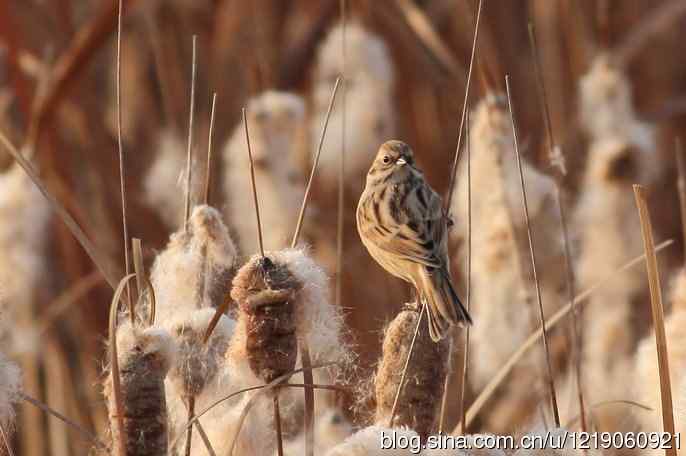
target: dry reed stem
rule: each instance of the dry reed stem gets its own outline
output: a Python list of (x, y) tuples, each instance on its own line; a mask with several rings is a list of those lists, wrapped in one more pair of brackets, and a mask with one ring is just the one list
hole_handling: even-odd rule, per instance
[(50, 204), (51, 208), (61, 219), (95, 265), (101, 272), (113, 290), (115, 290), (119, 281), (111, 263), (105, 256), (101, 255), (82, 229), (65, 208), (48, 189), (26, 158), (21, 154), (6, 136), (4, 133), (0, 132), (0, 142), (26, 173)]
[(195, 91), (197, 72), (197, 35), (193, 35), (192, 40), (192, 73), (191, 80), (190, 101), (188, 130), (187, 141), (186, 185), (185, 205), (184, 212), (184, 228), (187, 233), (188, 230), (188, 224), (190, 216), (191, 196), (192, 168), (193, 129), (194, 123), (195, 97)]
[[(467, 429), (484, 406), (507, 377), (512, 370), (528, 351), (533, 348), (542, 336), (542, 330), (540, 327), (533, 332), (507, 360), (500, 369), (477, 397), (468, 410), (464, 419)], [(569, 304), (556, 312), (552, 317), (547, 320), (548, 329), (552, 329), (558, 323), (577, 306), (583, 302), (598, 289), (611, 280), (615, 275), (625, 271), (637, 265), (645, 259), (645, 253), (629, 261), (622, 266), (598, 281), (575, 297), (573, 304)], [(674, 240), (670, 239), (657, 245), (654, 250), (656, 253), (673, 244)], [(462, 424), (458, 424), (451, 433), (453, 435), (458, 435)]]
[(203, 200), (205, 205), (209, 205), (211, 187), (212, 169), (213, 136), (215, 123), (215, 118), (217, 95), (214, 91), (212, 98), (211, 107), (210, 122), (208, 134), (208, 144), (204, 191), (204, 198)]
[(461, 151), (462, 137), (466, 116), (471, 82), (471, 78), (479, 31), (479, 27), (482, 8), (483, 0), (479, 0), (477, 11), (475, 26), (470, 58), (470, 62), (467, 75), (467, 79), (464, 98), (461, 118), (458, 133), (458, 141), (456, 149), (455, 156), (450, 173), (450, 181), (445, 199), (446, 200), (445, 211), (448, 214), (450, 211), (455, 184), (458, 163)]
[(341, 80), (340, 75), (336, 80), (332, 93), (320, 137), (315, 158), (308, 180), (305, 192), (299, 214), (297, 223), (291, 244), (291, 248), (296, 248), (297, 243), (302, 226), (311, 188), (321, 153), (331, 113), (333, 109), (336, 97)]
[[(129, 241), (127, 217), (127, 205), (125, 175), (125, 168), (124, 151), (122, 135), (122, 117), (121, 94), (121, 44), (122, 28), (123, 0), (118, 0), (117, 32), (116, 43), (116, 101), (117, 123), (117, 138), (120, 184), (120, 191), (122, 210), (123, 242), (124, 246), (124, 251), (125, 275), (128, 276), (130, 272), (129, 247)], [(126, 293), (127, 301), (131, 309), (130, 316), (132, 325), (135, 324), (134, 304), (132, 299), (130, 287), (127, 281)]]
[[(134, 268), (134, 272), (136, 275), (136, 283), (138, 296), (137, 297), (138, 303), (142, 299), (146, 280), (141, 239), (137, 238), (132, 238), (132, 248)], [(133, 301), (131, 301), (130, 311), (131, 313), (131, 319), (132, 325), (135, 321), (135, 311)]]
[[(37, 144), (40, 136), (46, 129), (42, 127), (55, 112), (60, 102), (66, 97), (69, 87), (76, 82), (78, 74), (84, 70), (88, 62), (106, 42), (108, 38), (117, 25), (118, 9), (118, 0), (112, 0), (103, 6), (101, 10), (94, 18), (79, 29), (72, 39), (67, 49), (62, 53), (53, 67), (52, 73), (45, 89), (39, 93), (39, 97), (35, 100), (27, 133), (26, 144), (31, 151)], [(131, 6), (137, 0), (127, 0), (127, 4)], [(116, 281), (111, 287), (116, 288)]]
[(113, 435), (117, 436), (118, 441), (115, 445), (119, 456), (126, 456), (126, 437), (124, 425), (124, 410), (117, 349), (116, 338), (118, 307), (121, 295), (125, 286), (136, 274), (130, 274), (123, 278), (115, 290), (112, 301), (110, 305), (109, 324), (110, 365), (110, 371), (112, 378), (112, 391), (115, 408), (116, 424), (116, 428), (112, 430)]
[(548, 378), (547, 378), (556, 428), (560, 428), (560, 421), (553, 373), (548, 342), (548, 337), (541, 295), (540, 284), (538, 278), (536, 264), (536, 260), (533, 243), (527, 198), (524, 180), (520, 153), (518, 143), (516, 126), (510, 90), (509, 75), (506, 75), (505, 78), (508, 103), (513, 133), (515, 154), (519, 173), (523, 205), (524, 214), (526, 225), (529, 248), (538, 305), (540, 322), (543, 336), (543, 344)]
[(277, 446), (277, 452), (278, 456), (284, 456), (283, 445), (283, 439), (281, 422), (281, 418), (279, 402), (278, 388), (273, 396), (273, 403), (274, 417), (275, 427)]
[[(645, 251), (646, 263), (651, 300), (651, 306), (656, 342), (660, 386), (663, 426), (663, 431), (669, 433), (674, 439), (675, 433), (675, 427), (668, 354), (664, 323), (664, 314), (657, 261), (654, 251), (654, 243), (646, 195), (644, 187), (639, 185), (634, 185), (633, 188), (640, 219)], [(666, 455), (673, 456), (677, 454), (675, 445), (671, 444), (665, 451)]]
[[(326, 133), (331, 113), (333, 109), (338, 89), (342, 78), (339, 75), (334, 86), (321, 133), (316, 155), (307, 184), (297, 223), (291, 244), (291, 248), (295, 248), (297, 243), (302, 226), (311, 188), (323, 146)], [(306, 456), (312, 456), (314, 452), (314, 390), (307, 386), (304, 390), (305, 412), (305, 452)], [(314, 383), (312, 373), (311, 357), (307, 340), (304, 337), (300, 342), (300, 351), (301, 361), (303, 368), (303, 377), (305, 385), (311, 385)]]
[[(466, 130), (467, 170), (467, 222), (468, 226), (467, 237), (467, 298), (465, 303), (467, 312), (469, 312), (471, 302), (472, 254), (472, 222), (471, 205), (472, 201), (471, 196), (471, 144), (469, 132), (469, 114), (467, 114), (465, 126)], [(467, 372), (467, 368), (469, 361), (469, 351), (470, 327), (468, 326), (465, 331), (465, 338), (463, 362), (461, 367), (460, 404), (460, 420), (462, 424), (462, 435), (466, 435), (465, 415), (466, 411), (465, 402), (465, 392), (468, 379)]]
[(341, 126), (341, 151), (339, 161), (338, 186), (337, 229), (336, 262), (335, 305), (340, 308), (342, 300), (342, 285), (343, 259), (345, 215), (345, 172), (346, 134), (346, 102), (347, 96), (346, 73), (346, 32), (347, 25), (346, 4), (346, 0), (340, 0), (339, 8), (340, 10), (340, 20), (342, 25), (341, 44), (341, 75), (343, 82), (343, 89), (341, 97), (341, 109), (342, 113)]
[(261, 256), (264, 258), (265, 254), (264, 253), (262, 229), (257, 192), (254, 169), (254, 164), (251, 147), (246, 108), (242, 108), (242, 116), (249, 159), (252, 191), (257, 224), (258, 243)]
[(2, 424), (0, 424), (0, 437), (7, 451), (8, 456), (14, 456), (14, 454), (11, 443), (10, 444), (8, 433), (6, 433), (4, 429)]
[(575, 283), (566, 213), (563, 202), (560, 182), (561, 178), (566, 175), (566, 168), (561, 149), (557, 146), (553, 133), (552, 124), (546, 89), (541, 68), (537, 41), (534, 26), (530, 21), (528, 28), (530, 45), (539, 95), (539, 99), (544, 117), (544, 121), (548, 145), (550, 165), (558, 170), (558, 178), (553, 180), (560, 221), (564, 251), (568, 301), (573, 308), (571, 321), (572, 347), (571, 354), (580, 412), (581, 422), (581, 429), (584, 433), (588, 431), (585, 411), (581, 369), (581, 335), (579, 329), (579, 315), (573, 304), (575, 292)]
[(389, 427), (393, 427), (394, 418), (396, 414), (400, 396), (401, 396), (407, 373), (409, 367), (415, 344), (419, 331), (420, 325), (426, 309), (426, 305), (423, 304), (420, 311), (411, 341), (409, 350), (407, 355), (393, 402), (389, 419)]
[(432, 24), (423, 11), (410, 0), (396, 0), (396, 3), (408, 24), (419, 40), (444, 68), (453, 76), (465, 71), (464, 70), (449, 48), (434, 28)]
[(675, 142), (675, 151), (678, 173), (678, 179), (677, 183), (680, 205), (680, 214), (682, 226), (682, 238), (684, 253), (684, 260), (686, 263), (686, 159), (684, 156), (683, 146), (680, 138), (677, 138)]
[(46, 413), (62, 421), (69, 426), (85, 439), (95, 445), (99, 449), (107, 449), (107, 445), (95, 435), (90, 432), (83, 427), (59, 412), (53, 409), (46, 404), (24, 393), (19, 393), (22, 400), (32, 405)]

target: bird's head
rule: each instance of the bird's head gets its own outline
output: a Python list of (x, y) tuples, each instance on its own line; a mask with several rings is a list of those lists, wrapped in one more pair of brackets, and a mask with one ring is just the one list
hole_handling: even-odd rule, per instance
[(416, 171), (413, 153), (409, 145), (399, 140), (390, 140), (381, 145), (368, 174), (369, 178), (374, 180), (381, 179), (386, 179), (387, 175), (392, 175), (394, 179), (401, 179), (405, 176)]

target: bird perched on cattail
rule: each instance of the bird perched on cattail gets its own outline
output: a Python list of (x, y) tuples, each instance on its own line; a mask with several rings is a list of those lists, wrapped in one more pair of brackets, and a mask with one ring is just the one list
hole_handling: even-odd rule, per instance
[(471, 318), (460, 301), (451, 282), (447, 254), (447, 218), (443, 211), (441, 198), (424, 179), (422, 172), (415, 167), (413, 153), (410, 147), (401, 141), (391, 140), (381, 146), (367, 175), (366, 186), (357, 206), (357, 227), (362, 241), (372, 257), (387, 271), (413, 285), (421, 303), (427, 306), (430, 337), (435, 341), (442, 340), (452, 325), (471, 324)]

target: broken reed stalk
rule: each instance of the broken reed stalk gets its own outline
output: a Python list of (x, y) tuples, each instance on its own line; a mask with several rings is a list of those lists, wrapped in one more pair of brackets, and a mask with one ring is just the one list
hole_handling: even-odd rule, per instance
[[(129, 275), (130, 271), (129, 250), (129, 242), (127, 216), (127, 204), (125, 178), (125, 169), (124, 152), (122, 134), (122, 117), (121, 94), (121, 51), (123, 0), (118, 0), (117, 48), (116, 59), (116, 100), (117, 122), (117, 136), (120, 182), (120, 187), (122, 210), (123, 237), (124, 249), (125, 275)], [(127, 282), (126, 292), (127, 302), (132, 309), (130, 317), (132, 326), (134, 325), (133, 302), (130, 287)]]
[[(536, 345), (543, 334), (542, 328), (538, 327), (506, 361), (500, 369), (493, 376), (491, 380), (478, 395), (468, 410), (463, 420), (468, 428), (485, 405), (508, 376), (520, 360)], [(647, 256), (643, 254), (632, 259), (585, 290), (575, 297), (573, 303), (565, 306), (547, 320), (547, 328), (552, 329), (566, 316), (571, 312), (574, 306), (578, 306), (597, 290), (613, 279), (615, 275), (639, 265)], [(672, 238), (657, 245), (654, 250), (656, 254), (674, 243)], [(459, 423), (450, 434), (457, 435), (463, 424)]]
[[(299, 214), (295, 230), (291, 244), (291, 248), (295, 248), (297, 243), (302, 226), (311, 188), (321, 153), (331, 113), (333, 109), (338, 89), (341, 81), (340, 75), (336, 80), (331, 97), (322, 129), (315, 158), (308, 181)], [(313, 456), (314, 452), (314, 392), (312, 387), (306, 386), (304, 389), (305, 413), (304, 411), (305, 425), (305, 456)], [(301, 362), (304, 370), (303, 377), (305, 385), (313, 385), (313, 381), (311, 359), (307, 342), (304, 338), (300, 341), (300, 348)]]
[(5, 431), (1, 423), (0, 426), (0, 437), (7, 451), (8, 456), (14, 456), (14, 452), (13, 452), (11, 443), (10, 443), (8, 434)]
[[(674, 439), (675, 433), (675, 427), (668, 353), (664, 322), (664, 314), (657, 261), (654, 251), (654, 242), (645, 188), (639, 185), (633, 185), (633, 189), (641, 223), (641, 228), (644, 244), (646, 264), (649, 284), (652, 315), (655, 334), (660, 385), (663, 431), (670, 434)], [(676, 446), (672, 444), (665, 451), (666, 456), (676, 456)]]
[(686, 160), (684, 156), (683, 146), (680, 138), (676, 138), (675, 143), (675, 151), (678, 173), (678, 179), (677, 183), (680, 203), (680, 211), (682, 226), (683, 244), (682, 248), (684, 249), (684, 262), (686, 262)]
[(410, 346), (400, 380), (393, 403), (389, 420), (389, 427), (393, 428), (393, 423), (397, 410), (398, 403), (405, 383), (405, 379), (411, 359), (416, 340), (419, 332), (420, 325), (422, 322), (423, 317), (426, 310), (426, 304), (422, 304), (420, 312), (411, 342)]
[(124, 423), (124, 408), (122, 395), (121, 380), (119, 369), (118, 357), (116, 341), (116, 337), (118, 306), (123, 289), (136, 274), (129, 274), (122, 279), (116, 289), (110, 306), (109, 323), (110, 366), (110, 373), (112, 377), (112, 391), (115, 408), (116, 420), (116, 429), (112, 429), (112, 433), (116, 438), (117, 453), (121, 456), (126, 456), (126, 437)]
[(449, 213), (452, 201), (454, 190), (456, 174), (461, 150), (462, 137), (466, 116), (471, 82), (471, 78), (479, 31), (479, 26), (483, 0), (479, 0), (476, 17), (473, 41), (471, 51), (470, 61), (468, 69), (466, 86), (462, 112), (458, 133), (458, 141), (455, 154), (450, 173), (450, 181), (446, 198), (445, 213)]
[(346, 125), (346, 63), (346, 29), (347, 25), (346, 6), (346, 0), (341, 0), (339, 4), (342, 28), (341, 43), (341, 75), (343, 82), (343, 88), (341, 104), (342, 115), (341, 142), (341, 151), (339, 161), (338, 186), (337, 227), (337, 247), (335, 297), (335, 303), (338, 308), (342, 304), (342, 287), (343, 253), (344, 241), (344, 233), (345, 179)]
[(553, 372), (550, 358), (550, 354), (546, 324), (541, 295), (540, 285), (537, 274), (536, 261), (529, 215), (528, 205), (520, 154), (518, 143), (516, 126), (510, 88), (509, 75), (505, 76), (508, 105), (512, 127), (515, 153), (519, 174), (525, 220), (534, 280), (538, 305), (539, 315), (541, 326), (543, 333), (543, 343), (549, 386), (549, 391), (556, 429), (560, 427), (560, 421)]
[(341, 75), (336, 80), (332, 93), (319, 140), (314, 162), (309, 176), (305, 192), (301, 206), (296, 227), (291, 244), (291, 248), (295, 248), (297, 244), (309, 198), (309, 195), (323, 146), (326, 133), (331, 113), (333, 109), (337, 93), (341, 80)]
[[(142, 240), (137, 238), (132, 238), (132, 248), (134, 268), (134, 272), (136, 277), (137, 293), (137, 300), (139, 303), (143, 296), (144, 288), (146, 279), (143, 259), (142, 246)], [(134, 324), (135, 320), (135, 310), (134, 299), (130, 303), (131, 323)]]
[(208, 135), (208, 144), (206, 168), (205, 178), (204, 195), (203, 201), (205, 205), (209, 205), (212, 171), (211, 173), (213, 136), (215, 121), (216, 104), (217, 98), (217, 93), (214, 91), (212, 98), (209, 130)]
[(550, 163), (552, 167), (557, 169), (558, 173), (553, 179), (556, 199), (560, 220), (565, 259), (565, 269), (567, 285), (568, 302), (572, 307), (571, 327), (572, 347), (571, 354), (578, 399), (582, 433), (588, 431), (586, 419), (585, 405), (582, 382), (581, 361), (582, 343), (578, 311), (573, 303), (576, 290), (574, 272), (571, 253), (567, 220), (564, 204), (562, 200), (561, 181), (566, 174), (566, 169), (564, 157), (560, 148), (555, 142), (546, 90), (539, 58), (537, 41), (533, 23), (529, 22), (528, 28), (530, 45), (532, 53), (541, 109), (544, 116), (544, 121), (547, 137)]
[(244, 128), (248, 153), (249, 157), (251, 181), (253, 197), (255, 209), (257, 224), (258, 241), (261, 257), (265, 258), (264, 252), (262, 230), (257, 192), (255, 178), (254, 167), (250, 139), (246, 109), (245, 106), (242, 110), (242, 117)]
[(191, 195), (192, 167), (193, 128), (194, 120), (195, 97), (195, 93), (197, 66), (197, 35), (193, 35), (192, 40), (192, 68), (191, 83), (189, 117), (187, 144), (186, 183), (185, 207), (184, 208), (184, 230), (188, 233), (188, 222), (190, 217)]

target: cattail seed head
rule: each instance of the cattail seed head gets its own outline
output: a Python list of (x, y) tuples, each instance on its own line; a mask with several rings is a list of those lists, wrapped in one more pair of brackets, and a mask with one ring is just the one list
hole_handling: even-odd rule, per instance
[[(124, 454), (159, 456), (167, 455), (167, 412), (165, 394), (164, 379), (174, 360), (176, 350), (171, 337), (166, 330), (155, 327), (144, 329), (132, 327), (127, 320), (117, 329), (117, 349), (122, 396), (125, 445)], [(114, 423), (118, 422), (112, 387), (112, 378), (110, 373), (105, 381), (105, 394), (110, 412), (110, 421)], [(118, 426), (113, 426), (113, 445), (119, 445)]]
[[(435, 344), (429, 336), (427, 326), (422, 321), (420, 325), (411, 360), (408, 367), (404, 385), (398, 404), (394, 424), (411, 428), (424, 438), (430, 434), (435, 422), (440, 407), (443, 384), (447, 370), (448, 342), (444, 340)], [(415, 309), (407, 309), (400, 312), (385, 331), (382, 359), (376, 374), (375, 384), (376, 398), (376, 415), (375, 422), (379, 424), (387, 424), (390, 418), (393, 406), (409, 351), (419, 314)]]

